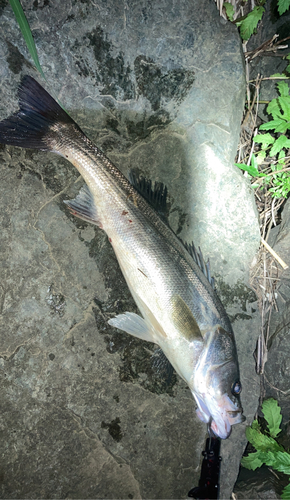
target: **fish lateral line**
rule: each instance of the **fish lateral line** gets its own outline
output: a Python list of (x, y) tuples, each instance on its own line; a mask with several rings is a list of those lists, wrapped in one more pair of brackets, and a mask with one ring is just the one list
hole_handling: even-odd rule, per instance
[[(167, 190), (163, 184), (152, 187), (151, 181), (138, 181), (139, 189), (143, 186), (145, 195), (132, 185), (121, 172), (85, 135), (80, 128), (49, 94), (31, 76), (25, 76), (18, 91), (20, 110), (0, 123), (0, 143), (21, 147), (53, 152), (67, 158), (80, 172), (87, 184), (74, 199), (65, 201), (71, 213), (102, 228), (101, 218), (110, 242), (114, 241), (114, 249), (121, 269), (136, 303), (143, 316), (128, 312), (109, 320), (109, 324), (139, 338), (159, 345), (164, 351), (179, 375), (185, 380), (198, 403), (198, 396), (204, 401), (199, 406), (200, 419), (210, 423), (211, 430), (222, 439), (229, 437), (232, 425), (242, 421), (238, 387), (240, 387), (238, 360), (234, 338), (229, 319), (219, 298), (214, 291), (214, 282), (210, 272), (209, 262), (205, 262), (201, 250), (197, 251), (193, 244), (184, 244), (150, 203), (158, 199), (166, 204)], [(122, 231), (127, 225), (120, 224), (122, 208), (128, 208), (133, 230)], [(217, 320), (230, 331), (214, 330)], [(136, 270), (143, 274), (142, 267), (148, 274), (149, 281), (144, 281)], [(229, 405), (231, 415), (227, 415), (227, 401)], [(229, 401), (222, 399), (221, 394), (226, 395)], [(204, 325), (209, 327), (204, 334)], [(209, 369), (214, 365), (214, 372)]]

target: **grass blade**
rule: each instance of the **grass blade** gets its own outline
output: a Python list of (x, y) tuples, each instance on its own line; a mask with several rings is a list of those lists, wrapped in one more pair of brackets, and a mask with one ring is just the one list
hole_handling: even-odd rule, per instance
[(21, 5), (19, 0), (9, 0), (11, 6), (24, 38), (31, 56), (37, 69), (43, 78), (45, 78), (43, 71), (39, 62), (37, 51), (33, 38), (29, 25)]

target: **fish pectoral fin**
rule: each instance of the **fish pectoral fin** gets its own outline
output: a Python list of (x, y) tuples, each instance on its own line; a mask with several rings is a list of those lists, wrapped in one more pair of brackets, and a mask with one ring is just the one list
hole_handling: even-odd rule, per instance
[(121, 314), (113, 318), (108, 321), (109, 325), (117, 328), (124, 331), (129, 334), (136, 337), (146, 341), (156, 343), (156, 340), (153, 338), (152, 331), (149, 327), (144, 319), (140, 316), (134, 313), (130, 312), (126, 312), (123, 314)]
[(77, 217), (81, 219), (94, 224), (100, 226), (100, 223), (98, 219), (97, 209), (91, 192), (86, 184), (80, 189), (78, 195), (74, 199), (70, 200), (65, 200), (64, 202), (68, 207), (71, 213)]

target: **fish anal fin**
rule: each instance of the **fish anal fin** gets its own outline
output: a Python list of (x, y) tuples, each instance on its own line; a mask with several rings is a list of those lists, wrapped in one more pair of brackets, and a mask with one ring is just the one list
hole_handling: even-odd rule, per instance
[(143, 340), (150, 342), (156, 343), (156, 341), (153, 337), (151, 330), (144, 319), (140, 316), (134, 313), (130, 312), (126, 312), (123, 314), (121, 314), (113, 318), (108, 321), (109, 325), (117, 328), (124, 331), (129, 334)]
[(77, 196), (72, 200), (65, 200), (64, 202), (68, 207), (71, 213), (75, 216), (81, 219), (99, 226), (100, 227), (102, 226), (99, 220), (97, 210), (92, 194), (87, 185), (84, 185), (80, 190)]

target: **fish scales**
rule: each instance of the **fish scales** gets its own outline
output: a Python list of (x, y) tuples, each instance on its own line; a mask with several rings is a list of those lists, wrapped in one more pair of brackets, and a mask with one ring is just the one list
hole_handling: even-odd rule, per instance
[[(65, 141), (53, 145), (54, 150), (60, 152), (77, 167), (89, 187), (92, 183), (96, 192), (96, 179), (98, 183), (99, 192), (95, 194), (98, 199), (102, 199), (103, 192), (110, 191), (110, 197), (103, 202), (103, 210), (99, 209), (101, 225), (111, 239), (117, 258), (124, 241), (127, 250), (123, 249), (124, 254), (129, 251), (128, 246), (132, 249), (131, 255), (138, 251), (140, 245), (137, 238), (142, 238), (142, 253), (149, 244), (151, 246), (149, 254), (140, 256), (140, 265), (149, 262), (152, 254), (157, 256), (157, 261), (153, 269), (162, 266), (168, 281), (171, 264), (171, 260), (176, 260), (182, 268), (175, 274), (176, 286), (180, 276), (186, 275), (193, 289), (193, 293), (199, 292), (199, 299), (209, 307), (215, 315), (216, 324), (221, 323), (225, 328), (232, 329), (218, 297), (213, 291), (205, 276), (178, 239), (168, 226), (164, 223), (152, 208), (133, 187), (121, 172), (113, 165), (109, 159), (73, 126), (69, 134), (70, 140), (69, 145)], [(202, 322), (203, 314), (198, 311), (198, 300), (193, 300), (191, 305)], [(153, 232), (157, 234), (153, 251)], [(187, 290), (188, 301), (191, 297), (191, 290)], [(180, 290), (186, 288), (184, 281)], [(193, 268), (196, 274), (191, 273)], [(212, 316), (209, 321), (214, 321)]]
[(206, 422), (217, 436), (226, 439), (230, 434), (232, 425), (243, 421), (240, 397), (241, 386), (235, 340), (230, 322), (220, 300), (205, 276), (181, 242), (143, 197), (136, 190), (119, 170), (85, 135), (78, 126), (42, 87), (32, 77), (25, 77), (19, 91), (20, 112), (0, 123), (0, 142), (17, 146), (39, 149), (60, 154), (74, 165), (83, 177), (88, 189), (81, 190), (76, 199), (66, 202), (73, 214), (100, 226), (107, 233), (129, 288), (142, 316), (128, 312), (110, 320), (110, 324), (134, 336), (158, 344), (180, 376), (187, 382), (198, 405), (197, 414), (202, 421)]

